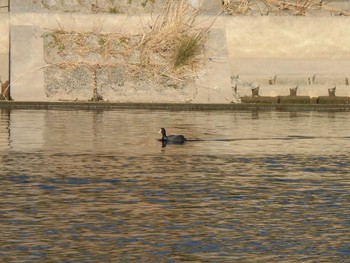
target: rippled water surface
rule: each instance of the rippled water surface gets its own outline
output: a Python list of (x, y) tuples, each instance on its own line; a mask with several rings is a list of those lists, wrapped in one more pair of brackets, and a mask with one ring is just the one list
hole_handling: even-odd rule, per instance
[[(0, 262), (350, 262), (350, 178), (350, 114), (343, 112), (194, 112), (130, 110), (116, 111), (77, 111), (51, 110), (45, 111), (1, 110), (0, 134)], [(169, 133), (182, 133), (191, 140), (183, 145), (160, 145), (158, 131), (160, 127), (165, 127)]]

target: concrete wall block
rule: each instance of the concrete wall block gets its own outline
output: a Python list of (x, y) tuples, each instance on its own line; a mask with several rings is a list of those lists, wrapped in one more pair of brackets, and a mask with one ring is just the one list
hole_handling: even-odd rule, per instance
[(318, 85), (349, 85), (349, 78), (347, 75), (329, 74), (315, 74), (312, 79), (313, 80), (312, 83)]
[(126, 91), (125, 87), (125, 83), (127, 79), (127, 73), (125, 67), (121, 66), (116, 66), (118, 67), (103, 67), (96, 70), (96, 83), (97, 93), (103, 97), (104, 98), (110, 98), (114, 97), (118, 95), (127, 95), (123, 93)]
[(95, 87), (94, 81), (95, 77), (94, 70), (84, 65), (78, 65), (63, 68), (62, 67), (54, 66), (47, 67), (44, 71), (46, 92), (47, 97), (51, 99), (60, 100), (89, 100), (93, 98), (93, 91)]
[(349, 17), (329, 17), (275, 16), (263, 16), (259, 17), (243, 16), (234, 16), (227, 20), (226, 26), (231, 29), (227, 31), (227, 37), (229, 45), (229, 52), (233, 57), (240, 58), (279, 59), (289, 60), (306, 59), (328, 60), (331, 59), (345, 60), (350, 58), (350, 36)]
[(197, 80), (198, 89), (198, 93), (194, 101), (197, 103), (211, 103), (238, 102), (232, 89), (233, 83), (231, 76), (230, 63), (229, 64), (227, 41), (225, 28), (213, 27), (210, 31), (209, 37), (206, 46), (206, 63), (205, 67), (206, 71), (205, 74), (200, 74)]
[[(259, 93), (258, 91), (259, 96), (267, 97), (288, 96), (290, 95), (290, 89), (295, 88), (295, 86), (291, 85), (261, 85), (259, 88)], [(244, 97), (252, 97), (252, 90), (251, 86), (246, 86), (238, 85), (237, 88), (237, 92), (239, 96)]]
[(142, 40), (137, 37), (124, 38), (116, 34), (80, 33), (82, 34), (74, 33), (62, 33), (58, 31), (45, 34), (43, 35), (44, 43), (44, 52), (45, 62), (51, 64), (68, 62), (84, 62), (90, 64), (117, 64), (125, 61), (128, 55), (129, 63), (138, 63), (140, 58), (140, 52), (137, 50), (130, 52), (130, 45), (137, 46), (134, 42)]
[(51, 11), (58, 11), (63, 9), (62, 2), (61, 0), (41, 0), (36, 2), (36, 9), (38, 9), (38, 6), (45, 8)]
[(326, 4), (327, 6), (342, 10), (349, 10), (350, 7), (349, 2), (348, 0), (331, 0), (333, 1), (328, 1)]
[(9, 0), (0, 0), (0, 13), (8, 13), (9, 5)]
[(55, 40), (52, 34), (45, 34), (44, 36), (43, 34), (44, 50), (44, 56), (45, 62), (50, 64), (59, 63), (63, 62), (64, 60), (60, 54), (60, 52), (63, 46), (60, 46), (58, 43), (56, 46), (55, 41)]
[(310, 76), (305, 75), (287, 74), (277, 74), (276, 77), (275, 84), (284, 85), (306, 85), (311, 84), (312, 80), (312, 77)]
[(337, 96), (350, 97), (350, 86), (348, 85), (337, 85), (335, 88), (335, 96)]
[(10, 11), (13, 12), (32, 12), (34, 9), (34, 1), (36, 0), (11, 0), (9, 1), (10, 5)]
[(184, 102), (189, 101), (196, 95), (196, 89), (193, 81), (186, 82), (178, 81), (165, 78), (158, 81), (153, 81), (153, 77), (149, 73), (145, 72), (132, 73), (123, 65), (117, 65), (115, 66), (103, 67), (96, 70), (96, 88), (97, 94), (101, 96), (103, 100), (109, 101), (130, 102)]
[(9, 18), (8, 14), (2, 13), (1, 12), (0, 19), (0, 81), (4, 82), (9, 79)]
[(207, 14), (218, 14), (222, 9), (222, 1), (220, 0), (188, 0), (189, 3), (195, 3), (194, 7), (199, 7), (198, 3), (202, 3), (201, 10), (202, 13)]
[(298, 88), (297, 95), (300, 96), (308, 96), (313, 97), (326, 96), (330, 95), (328, 93), (328, 89), (333, 88), (333, 86), (325, 85), (299, 85)]
[(45, 93), (43, 68), (45, 67), (43, 52), (42, 32), (38, 31), (33, 25), (11, 25), (11, 58), (10, 56), (11, 66), (10, 78), (11, 86), (11, 97), (17, 101), (38, 101), (47, 100)]
[(240, 97), (252, 97), (252, 90), (250, 86), (242, 85), (238, 85), (236, 88), (237, 95)]
[(238, 75), (234, 75), (231, 77), (232, 81), (238, 84), (250, 85), (252, 83), (257, 83), (260, 85), (268, 85), (273, 83), (274, 81), (274, 76), (263, 75), (249, 74), (236, 74)]
[(260, 85), (259, 94), (261, 96), (269, 96), (273, 97), (282, 96), (289, 96), (290, 94), (290, 90), (291, 88), (295, 88), (295, 86), (291, 85), (262, 85), (261, 87)]

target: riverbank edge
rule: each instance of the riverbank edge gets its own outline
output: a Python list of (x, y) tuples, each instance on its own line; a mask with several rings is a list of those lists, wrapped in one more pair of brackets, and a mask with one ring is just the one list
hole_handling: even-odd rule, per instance
[(37, 102), (29, 101), (31, 102), (21, 101), (0, 101), (0, 109), (6, 109), (35, 110), (33, 109), (42, 110), (54, 110), (58, 109), (65, 110), (110, 110), (127, 109), (160, 110), (183, 111), (202, 111), (221, 110), (244, 111), (350, 111), (350, 104), (278, 104), (270, 103), (272, 104), (256, 103), (243, 103), (237, 104), (233, 103), (229, 104), (200, 104), (178, 103), (127, 103), (105, 102)]

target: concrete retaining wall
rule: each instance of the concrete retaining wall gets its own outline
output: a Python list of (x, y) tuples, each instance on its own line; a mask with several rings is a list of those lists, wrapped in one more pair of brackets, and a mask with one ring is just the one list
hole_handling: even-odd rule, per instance
[[(51, 62), (47, 60), (47, 50), (45, 51), (45, 35), (56, 30), (65, 31), (123, 34), (138, 34), (148, 30), (151, 15), (124, 15), (108, 12), (97, 14), (82, 13), (72, 12), (58, 12), (53, 6), (57, 1), (45, 1), (52, 4), (52, 10), (45, 11), (42, 1), (33, 1), (13, 0), (10, 22), (11, 28), (11, 94), (14, 100), (38, 101), (59, 100), (88, 100), (94, 96), (94, 90), (98, 89), (101, 94), (105, 91), (103, 99), (113, 101), (226, 103), (239, 101), (236, 96), (251, 96), (252, 84), (260, 85), (260, 96), (288, 96), (291, 88), (299, 87), (297, 95), (326, 96), (330, 88), (336, 87), (336, 95), (349, 97), (350, 59), (350, 17), (334, 16), (311, 17), (271, 16), (219, 16), (213, 25), (205, 56), (205, 67), (198, 74), (195, 83), (177, 90), (171, 89), (174, 84), (170, 83), (167, 90), (149, 81), (146, 86), (140, 87), (134, 84), (122, 88), (118, 83), (123, 80), (120, 70), (104, 66), (96, 72), (83, 65), (88, 61), (96, 66), (101, 64), (101, 59), (90, 54), (90, 58), (74, 57), (65, 57), (66, 61), (72, 61), (83, 66), (65, 72), (55, 64), (55, 60), (63, 58), (52, 54)], [(201, 16), (203, 24), (213, 22), (213, 16)], [(207, 1), (208, 7), (212, 4), (218, 8), (218, 1)], [(5, 25), (10, 19), (2, 17)]]

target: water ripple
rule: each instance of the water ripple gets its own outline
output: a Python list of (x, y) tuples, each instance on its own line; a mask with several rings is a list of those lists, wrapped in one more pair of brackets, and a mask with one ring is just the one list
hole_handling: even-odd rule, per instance
[[(252, 119), (249, 113), (234, 115), (230, 113), (193, 113), (186, 117), (183, 113), (168, 113), (168, 125), (176, 121), (183, 128), (193, 127), (199, 130), (193, 137), (203, 134), (210, 136), (216, 133), (215, 127), (208, 126), (209, 121), (219, 120), (228, 127), (220, 136), (229, 138), (237, 133), (229, 123), (241, 124), (240, 137), (252, 138), (258, 129), (265, 139), (249, 140), (196, 141), (184, 145), (162, 148), (157, 140), (136, 136), (131, 120), (148, 128), (148, 124), (158, 126), (157, 120), (162, 113), (132, 113), (106, 112), (109, 122), (102, 124), (103, 130), (83, 133), (86, 129), (86, 124), (74, 127), (77, 131), (71, 131), (75, 137), (82, 132), (83, 141), (76, 137), (77, 142), (69, 144), (70, 138), (56, 121), (66, 120), (71, 125), (84, 117), (87, 122), (92, 114), (98, 123), (103, 123), (103, 114), (97, 115), (90, 112), (74, 112), (70, 115), (57, 112), (41, 112), (33, 119), (46, 121), (46, 125), (40, 127), (40, 135), (47, 139), (39, 142), (33, 139), (30, 145), (21, 145), (21, 137), (15, 137), (13, 146), (1, 145), (0, 158), (1, 166), (0, 175), (0, 261), (7, 262), (350, 262), (350, 223), (349, 219), (350, 203), (350, 158), (343, 132), (333, 135), (332, 146), (322, 138), (326, 135), (317, 129), (319, 117), (303, 113), (298, 119), (293, 115), (293, 126), (288, 113), (265, 115)], [(304, 134), (288, 136), (288, 132), (295, 126), (304, 127)], [(119, 130), (118, 136), (113, 132), (118, 126), (111, 121), (117, 120), (124, 123), (125, 132)], [(24, 112), (18, 112), (11, 119), (30, 117)], [(287, 146), (275, 138), (289, 138)], [(316, 146), (325, 143), (329, 147), (328, 151), (321, 150), (326, 146)], [(307, 126), (304, 120), (312, 121), (313, 125)], [(113, 138), (115, 150), (109, 146)], [(279, 123), (279, 130), (270, 128)], [(321, 114), (322, 121), (329, 121)], [(322, 134), (311, 135), (312, 131)], [(333, 115), (331, 125), (335, 125)], [(340, 115), (342, 120), (348, 116)]]

